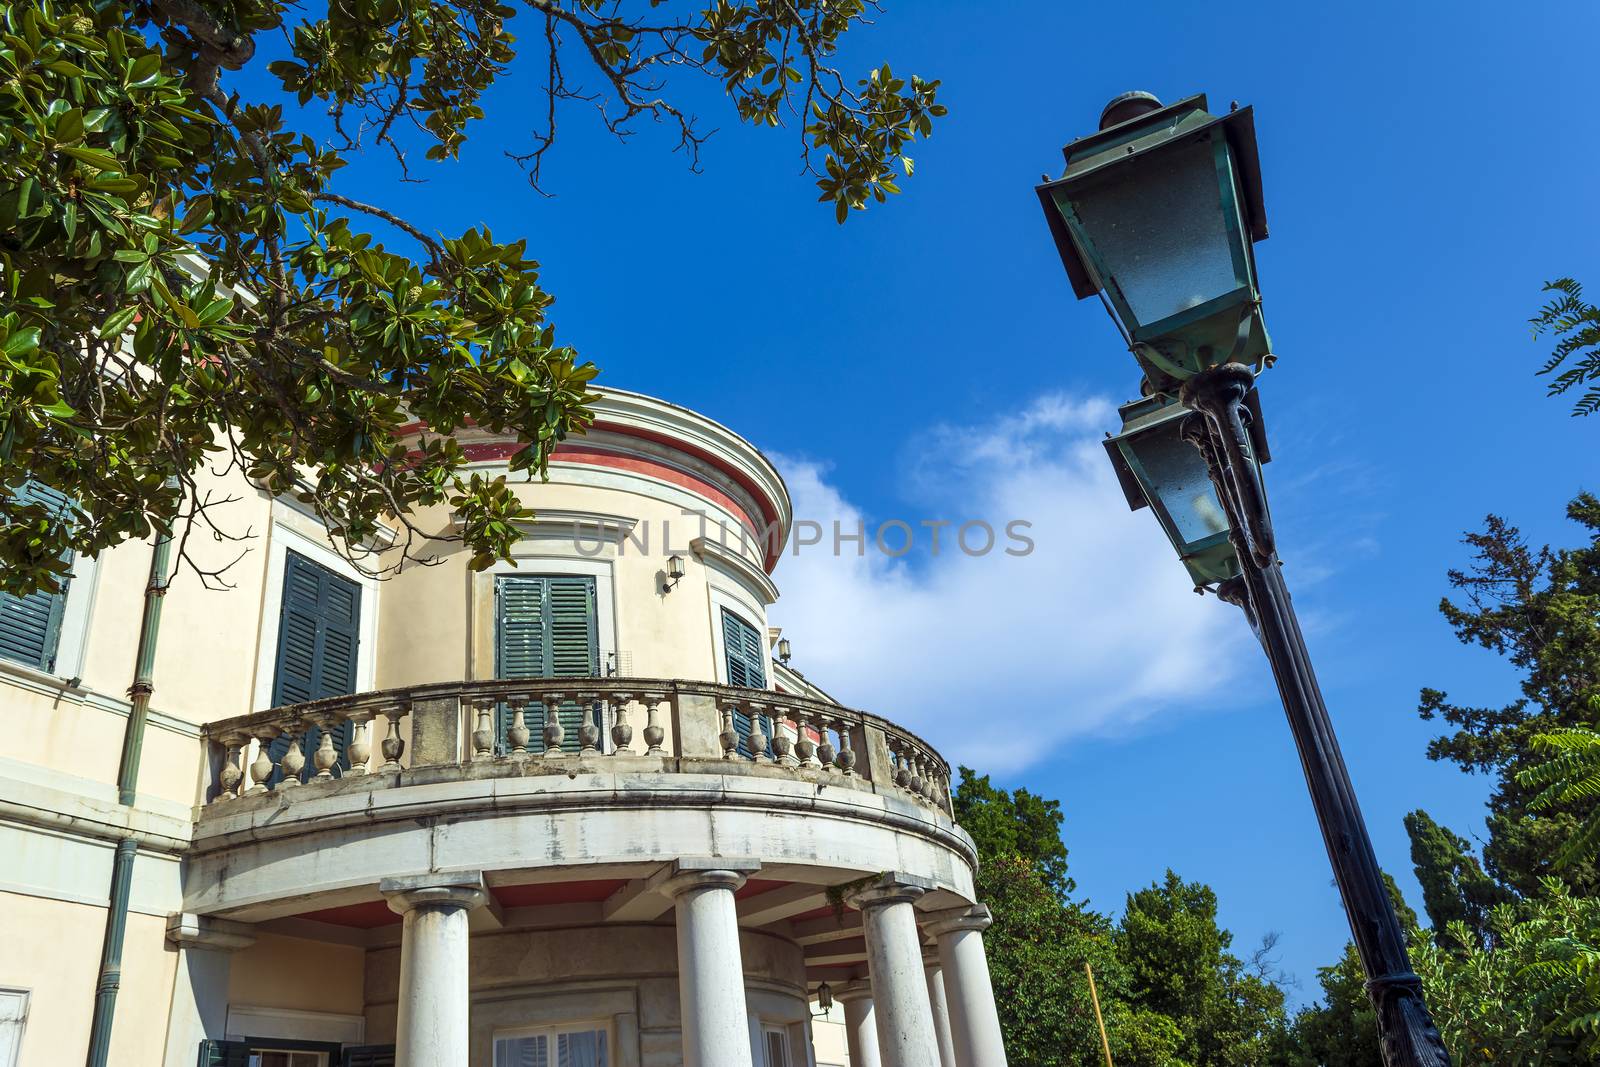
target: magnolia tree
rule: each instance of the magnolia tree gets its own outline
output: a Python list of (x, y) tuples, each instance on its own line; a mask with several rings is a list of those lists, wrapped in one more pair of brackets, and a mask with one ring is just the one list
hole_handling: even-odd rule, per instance
[[(479, 568), (509, 553), (524, 506), (503, 481), (469, 471), (450, 433), (467, 421), (520, 439), (510, 470), (541, 473), (557, 443), (588, 424), (595, 368), (555, 338), (536, 264), (524, 240), (500, 241), (485, 228), (445, 237), (409, 214), (399, 185), (388, 203), (340, 189), (338, 170), (356, 150), (393, 151), (409, 176), (455, 158), (498, 80), (520, 59), (543, 73), (538, 102), (508, 101), (544, 122), (517, 158), (536, 189), (565, 104), (581, 102), (619, 137), (644, 118), (668, 124), (694, 166), (706, 134), (671, 93), (689, 77), (714, 78), (745, 122), (796, 129), (821, 194), (839, 219), (886, 197), (913, 168), (908, 150), (943, 112), (935, 81), (895, 76), (886, 65), (855, 79), (833, 65), (842, 37), (874, 12), (864, 0), (710, 0), (709, 6), (672, 0), (525, 0), (513, 7), (486, 0), (351, 0), (308, 10), (274, 0), (0, 0), (0, 552), (0, 590), (56, 589), (70, 558), (166, 530), (189, 567), (210, 584), (226, 584), (225, 571), (186, 551), (191, 535), (240, 540), (206, 474), (240, 472), (265, 492), (296, 495), (324, 519), (347, 554), (371, 574), (426, 559), (422, 532), (408, 528), (388, 555), (364, 552), (382, 519), (447, 501), (461, 517), (458, 536)], [(264, 63), (267, 96), (241, 96), (236, 73)], [(287, 39), (290, 56), (267, 64), (256, 55), (263, 34)], [(428, 430), (402, 440), (400, 429), (420, 421)]]

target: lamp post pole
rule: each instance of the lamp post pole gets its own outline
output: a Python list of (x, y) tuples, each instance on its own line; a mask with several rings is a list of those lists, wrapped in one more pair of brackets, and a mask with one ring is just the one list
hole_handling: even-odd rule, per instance
[(1183, 436), (1198, 448), (1230, 522), (1230, 535), (1242, 573), (1220, 584), (1218, 597), (1242, 608), (1269, 661), (1304, 770), (1308, 788), (1367, 981), (1366, 988), (1375, 1009), (1385, 1064), (1389, 1067), (1449, 1067), (1450, 1059), (1424, 1002), (1420, 979), (1411, 969), (1405, 938), (1372, 846), (1281, 572), (1261, 482), (1254, 466), (1245, 459), (1249, 413), (1243, 402), (1255, 379), (1250, 367), (1232, 362), (1200, 372), (1183, 386), (1182, 401), (1192, 410), (1183, 427)]

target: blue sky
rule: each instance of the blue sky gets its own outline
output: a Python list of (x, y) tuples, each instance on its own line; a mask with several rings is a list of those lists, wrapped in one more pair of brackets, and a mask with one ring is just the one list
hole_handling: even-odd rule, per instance
[(645, 127), (627, 147), (612, 142), (582, 108), (569, 108), (545, 177), (554, 199), (536, 196), (501, 151), (525, 146), (537, 81), (532, 70), (499, 86), (459, 165), (425, 169), (428, 185), (402, 186), (381, 158), (344, 171), (339, 188), (449, 234), (485, 222), (500, 236), (525, 235), (544, 266), (559, 335), (603, 367), (603, 382), (667, 397), (715, 416), (778, 456), (801, 502), (818, 519), (1029, 518), (1039, 547), (1027, 561), (912, 553), (899, 563), (811, 557), (784, 561), (774, 618), (794, 641), (795, 663), (843, 699), (924, 728), (945, 753), (1061, 801), (1078, 889), (1106, 910), (1171, 868), (1214, 885), (1239, 949), (1280, 930), (1282, 964), (1314, 995), (1316, 966), (1336, 959), (1347, 934), (1290, 739), (1264, 666), (1232, 608), (1194, 597), (1148, 514), (1125, 514), (1095, 443), (1137, 378), (1099, 304), (1074, 301), (1031, 191), (1041, 172), (1059, 173), (1061, 144), (1092, 129), (1105, 100), (1131, 88), (1255, 104), (1271, 238), (1257, 247), (1268, 323), (1282, 361), (1261, 384), (1275, 459), (1267, 473), (1287, 571), (1381, 860), (1417, 899), (1400, 817), (1421, 806), (1462, 833), (1481, 833), (1485, 784), (1423, 758), (1430, 729), (1414, 715), (1418, 687), (1439, 686), (1464, 702), (1509, 700), (1515, 676), (1485, 652), (1459, 646), (1435, 611), (1463, 531), (1498, 510), (1538, 539), (1571, 540), (1561, 509), (1575, 491), (1595, 484), (1600, 419), (1572, 420), (1532, 374), (1544, 351), (1526, 329), (1543, 280), (1569, 273), (1600, 287), (1594, 190), (1600, 152), (1587, 111), (1598, 15), (1593, 4), (1236, 5), (1007, 3), (897, 0), (849, 43), (846, 67), (880, 61), (940, 79), (951, 114), (923, 146), (904, 195), (839, 227), (798, 168), (798, 130), (744, 130), (714, 93), (686, 88), (717, 133), (693, 175), (664, 131)]

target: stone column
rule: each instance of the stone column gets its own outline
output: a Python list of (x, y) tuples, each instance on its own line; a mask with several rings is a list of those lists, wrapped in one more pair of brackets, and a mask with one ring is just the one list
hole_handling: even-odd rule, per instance
[(467, 1067), (469, 1039), (469, 911), (487, 902), (488, 896), (481, 872), (459, 872), (382, 880), (379, 887), (392, 909), (403, 916), (395, 1067)]
[(855, 982), (838, 990), (833, 997), (843, 1005), (850, 1067), (881, 1067), (881, 1063), (871, 986), (865, 982)]
[(923, 960), (928, 994), (934, 1022), (934, 1029), (940, 1055), (939, 1067), (957, 1067), (941, 962), (936, 950), (924, 949)]
[(930, 932), (936, 937), (950, 1016), (957, 1067), (1008, 1067), (981, 933), (993, 922), (988, 908), (982, 904), (941, 919), (930, 926)]
[(683, 1058), (683, 1067), (752, 1067), (751, 1041), (734, 892), (759, 865), (755, 861), (720, 858), (684, 858), (675, 863), (673, 875), (662, 887), (675, 901)]
[(233, 953), (254, 943), (255, 935), (253, 926), (185, 913), (173, 913), (168, 916), (166, 939), (179, 949), (168, 1024), (163, 1067), (194, 1067), (199, 1042), (207, 1038), (222, 1039), (225, 1032), (229, 983)]
[(904, 874), (890, 872), (853, 895), (852, 901), (862, 914), (882, 1067), (935, 1067), (939, 1062), (939, 1053), (924, 972), (914, 902), (933, 886), (928, 880)]

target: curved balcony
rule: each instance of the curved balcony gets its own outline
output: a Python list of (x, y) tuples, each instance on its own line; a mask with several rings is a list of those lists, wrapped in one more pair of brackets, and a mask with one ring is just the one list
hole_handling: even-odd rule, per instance
[(201, 733), (209, 758), (204, 803), (197, 811), (185, 906), (194, 911), (256, 920), (303, 913), (370, 898), (381, 878), (456, 868), (482, 870), (503, 881), (612, 877), (645, 879), (659, 864), (688, 855), (756, 858), (786, 879), (825, 888), (893, 869), (927, 878), (945, 907), (972, 900), (973, 846), (951, 817), (949, 764), (922, 738), (877, 716), (809, 697), (683, 680), (620, 678), (559, 678), (438, 683), (327, 699), (214, 722)]

